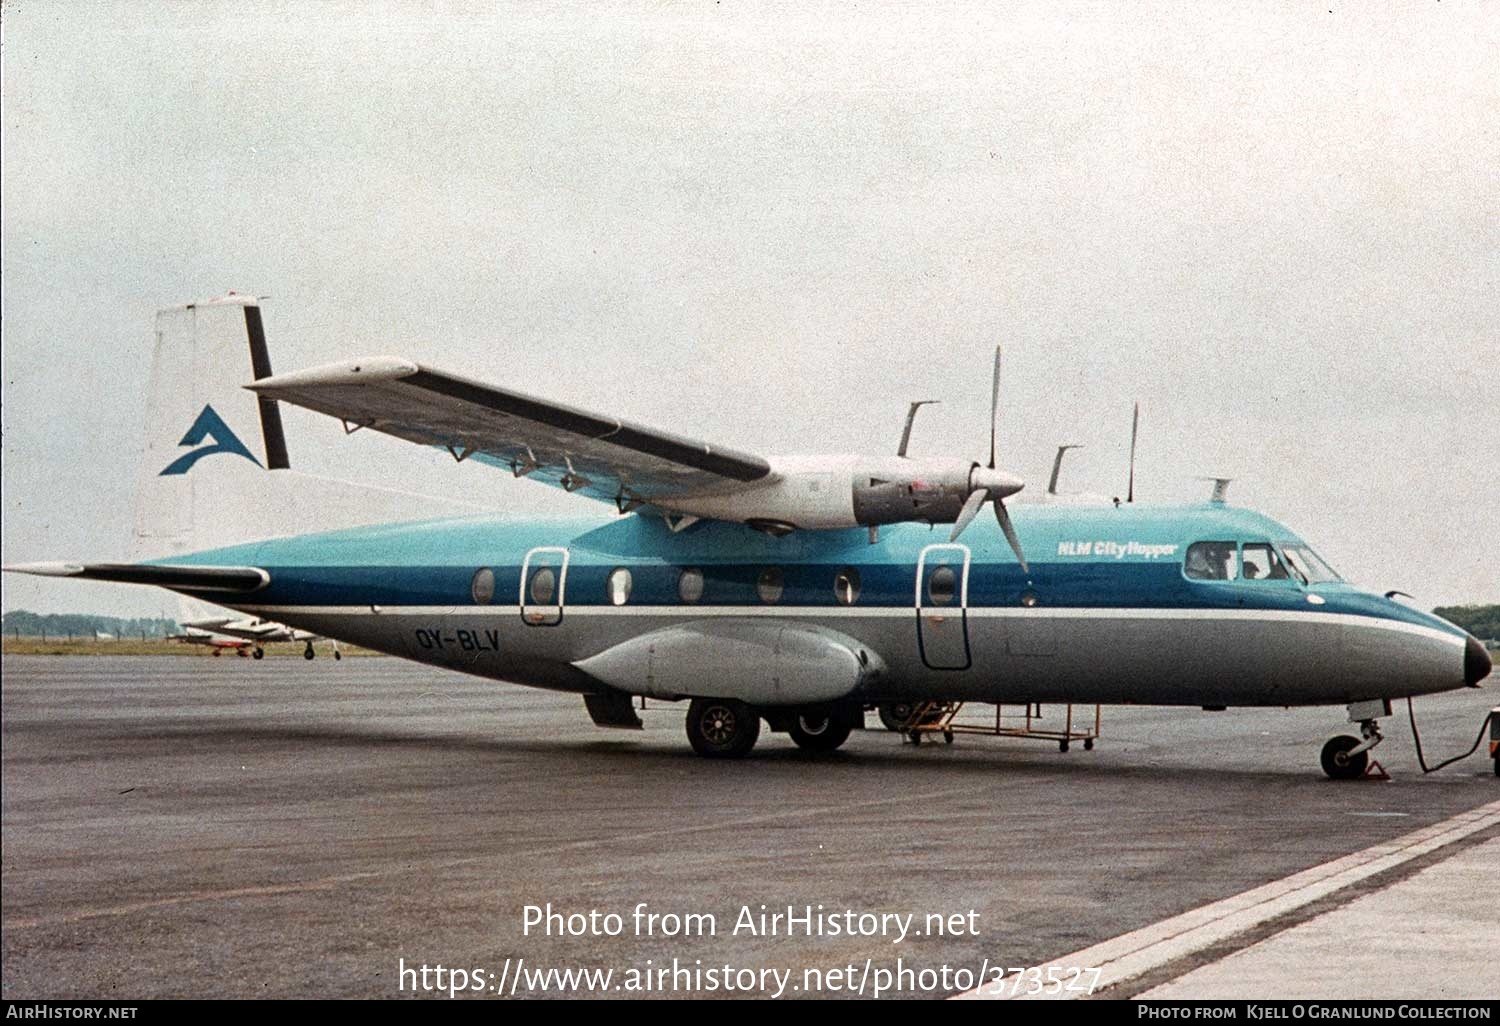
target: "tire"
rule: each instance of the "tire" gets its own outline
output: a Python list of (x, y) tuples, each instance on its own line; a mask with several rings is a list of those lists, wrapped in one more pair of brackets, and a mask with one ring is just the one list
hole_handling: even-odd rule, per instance
[(802, 749), (810, 752), (823, 753), (835, 751), (847, 740), (852, 730), (852, 724), (847, 716), (828, 710), (811, 710), (795, 714), (788, 729), (791, 738)]
[[(877, 707), (878, 715), (882, 724), (889, 732), (903, 733), (908, 728), (917, 708), (917, 703), (906, 701), (880, 703)], [(940, 718), (941, 713), (933, 712), (923, 717), (922, 724), (936, 723)]]
[(304, 651), (303, 657), (307, 660), (311, 660), (315, 658), (315, 650), (309, 645)]
[(1323, 747), (1321, 755), (1321, 765), (1328, 777), (1337, 780), (1348, 780), (1357, 779), (1364, 774), (1368, 764), (1368, 751), (1361, 752), (1351, 757), (1346, 754), (1361, 743), (1360, 739), (1349, 735), (1341, 735), (1331, 738)]
[(697, 698), (690, 702), (685, 725), (689, 741), (696, 753), (707, 758), (742, 758), (754, 747), (760, 731), (760, 718), (755, 709), (743, 702), (731, 699), (707, 699)]
[(254, 659), (259, 660), (264, 658), (264, 650), (258, 647), (253, 650), (252, 655)]

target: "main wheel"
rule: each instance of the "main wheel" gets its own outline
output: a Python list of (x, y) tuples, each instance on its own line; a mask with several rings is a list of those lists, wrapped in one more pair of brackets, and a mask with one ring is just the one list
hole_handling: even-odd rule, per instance
[(256, 647), (252, 653), (254, 659), (259, 660), (264, 658), (264, 651), (262, 648)]
[(1340, 780), (1357, 779), (1365, 773), (1368, 763), (1368, 750), (1351, 756), (1349, 752), (1361, 743), (1360, 739), (1349, 735), (1341, 735), (1331, 738), (1323, 747), (1321, 757), (1322, 767), (1329, 778)]
[(685, 724), (688, 738), (694, 750), (701, 756), (712, 758), (739, 758), (749, 753), (758, 738), (760, 730), (760, 717), (752, 707), (741, 701), (730, 699), (707, 699), (697, 698), (690, 702)]
[(308, 645), (305, 649), (304, 654), (304, 659), (311, 660), (315, 658), (315, 652), (312, 646)]
[(813, 752), (831, 752), (840, 747), (850, 735), (852, 728), (849, 718), (828, 710), (820, 710), (800, 713), (793, 718), (788, 731), (794, 742), (802, 749)]
[[(916, 703), (901, 701), (896, 702), (880, 703), (877, 708), (879, 718), (883, 726), (890, 732), (904, 733), (909, 727), (919, 725), (911, 723), (917, 708)], [(941, 717), (941, 710), (929, 712), (921, 718), (921, 726), (937, 722)]]

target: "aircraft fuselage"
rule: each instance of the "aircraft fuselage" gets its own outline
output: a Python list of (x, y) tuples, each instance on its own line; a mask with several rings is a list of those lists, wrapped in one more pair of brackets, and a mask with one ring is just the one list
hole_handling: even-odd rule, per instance
[[(543, 520), (477, 517), (285, 538), (175, 558), (170, 562), (262, 566), (271, 578), (266, 588), (229, 604), (251, 614), (407, 658), (498, 680), (586, 693), (604, 686), (667, 697), (717, 694), (714, 677), (757, 650), (738, 641), (780, 637), (783, 627), (837, 639), (859, 658), (844, 699), (869, 702), (926, 699), (1002, 702), (1055, 701), (1182, 705), (1273, 705), (1338, 704), (1443, 691), (1470, 683), (1473, 639), (1451, 623), (1338, 580), (1246, 577), (1235, 553), (1232, 579), (1202, 579), (1187, 562), (1190, 547), (1206, 541), (1236, 547), (1248, 563), (1253, 546), (1302, 546), (1294, 534), (1267, 516), (1218, 504), (1186, 507), (1014, 507), (1015, 523), (1031, 565), (1024, 573), (997, 528), (983, 522), (949, 545), (946, 529), (909, 524), (884, 527), (873, 545), (864, 531), (802, 531), (776, 538), (737, 524), (701, 522), (677, 534), (655, 516)], [(651, 669), (668, 647), (646, 641), (630, 686), (603, 674), (638, 638), (696, 638), (670, 675)]]

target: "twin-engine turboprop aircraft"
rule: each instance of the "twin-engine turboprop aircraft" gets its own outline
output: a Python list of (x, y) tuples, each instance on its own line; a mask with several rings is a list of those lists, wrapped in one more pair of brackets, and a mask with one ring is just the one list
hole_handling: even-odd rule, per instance
[[(208, 617), (203, 619), (182, 622), (189, 641), (194, 639), (194, 632), (214, 638), (223, 637), (237, 640), (251, 648), (254, 659), (264, 658), (264, 644), (298, 642), (304, 645), (303, 656), (308, 660), (315, 658), (314, 642), (322, 639), (318, 635), (282, 624), (257, 618)], [(342, 655), (334, 640), (333, 655), (337, 661)]]
[[(1321, 759), (1331, 777), (1360, 775), (1391, 699), (1476, 685), (1492, 668), (1481, 643), (1446, 621), (1346, 583), (1292, 531), (1264, 515), (1217, 502), (1166, 508), (1127, 503), (1005, 505), (1023, 483), (997, 465), (993, 425), (988, 462), (907, 457), (911, 417), (897, 455), (767, 459), (535, 398), (394, 357), (364, 358), (273, 376), (256, 301), (235, 295), (161, 313), (136, 539), (158, 558), (121, 563), (25, 564), (20, 572), (152, 584), (311, 632), (484, 677), (579, 693), (600, 726), (640, 727), (633, 698), (688, 700), (687, 735), (703, 756), (745, 756), (765, 722), (810, 751), (837, 749), (869, 705), (923, 701), (1134, 703), (1209, 707), (1345, 704), (1362, 735), (1332, 738)], [(338, 418), (349, 434), (371, 429), (610, 504), (610, 513), (554, 521), (484, 513), (453, 517), (453, 503), (299, 475), (290, 469), (280, 401)], [(216, 386), (236, 365), (242, 378), (247, 343), (254, 380), (242, 391)], [(975, 518), (990, 503), (996, 523)], [(991, 409), (998, 407), (998, 352)]]

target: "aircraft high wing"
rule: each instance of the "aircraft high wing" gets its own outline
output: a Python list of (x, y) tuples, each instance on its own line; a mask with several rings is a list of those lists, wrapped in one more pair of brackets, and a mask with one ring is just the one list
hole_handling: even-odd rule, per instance
[(957, 538), (988, 501), (1019, 560), (1026, 565), (1002, 500), (1023, 488), (1023, 482), (996, 467), (994, 417), (998, 407), (1000, 361), (997, 348), (992, 396), (991, 443), (989, 464), (954, 458), (914, 458), (904, 455), (906, 438), (895, 456), (820, 456), (768, 459), (474, 381), (406, 359), (388, 356), (346, 361), (261, 379), (245, 386), (264, 398), (284, 401), (340, 419), (349, 433), (365, 428), (448, 451), (453, 458), (491, 465), (614, 505), (622, 513), (644, 508), (661, 512), (675, 530), (702, 518), (740, 522), (777, 535), (789, 531), (869, 527), (910, 521), (956, 524), (951, 536)]
[(635, 508), (654, 496), (693, 494), (737, 488), (775, 478), (767, 460), (466, 379), (400, 359), (376, 358), (329, 365), (264, 379), (247, 386), (263, 396), (289, 402), (342, 419), (350, 432), (366, 427), (410, 441), (446, 449), (458, 460), (470, 459), (510, 469), (517, 477), (531, 475), (593, 498)]

